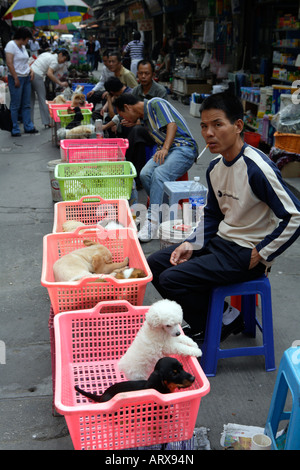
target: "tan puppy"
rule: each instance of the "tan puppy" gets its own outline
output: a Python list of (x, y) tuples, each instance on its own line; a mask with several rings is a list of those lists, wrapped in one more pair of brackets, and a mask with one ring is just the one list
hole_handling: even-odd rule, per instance
[(104, 246), (89, 240), (84, 240), (85, 247), (74, 251), (63, 256), (55, 262), (53, 266), (54, 276), (56, 282), (63, 282), (76, 281), (85, 276), (96, 277), (95, 274), (109, 274), (118, 268), (127, 267), (129, 259), (126, 257), (123, 262), (113, 262), (111, 252)]
[(82, 226), (83, 228), (85, 225), (85, 224), (79, 221), (73, 220), (68, 220), (62, 224), (62, 228), (63, 232), (74, 232), (77, 228)]
[(72, 96), (72, 100), (71, 107), (82, 106), (86, 105), (85, 104), (85, 95), (82, 93), (74, 93)]
[(53, 101), (55, 102), (53, 103), (60, 104), (65, 104), (67, 100), (65, 99), (63, 95), (59, 95), (55, 97)]

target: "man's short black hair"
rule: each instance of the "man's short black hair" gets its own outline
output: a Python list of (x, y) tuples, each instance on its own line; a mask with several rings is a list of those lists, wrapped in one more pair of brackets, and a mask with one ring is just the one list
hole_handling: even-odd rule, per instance
[(122, 61), (122, 56), (120, 52), (118, 51), (113, 51), (108, 53), (109, 57), (112, 56), (116, 56), (119, 63), (120, 62)]
[(152, 71), (153, 74), (155, 70), (155, 66), (154, 64), (151, 60), (145, 59), (143, 59), (139, 61), (137, 65), (137, 70), (138, 70), (140, 65), (145, 65), (150, 64)]
[(115, 106), (118, 110), (123, 111), (124, 111), (125, 108), (124, 107), (125, 104), (130, 105), (134, 105), (138, 103), (139, 101), (137, 98), (130, 93), (124, 93), (118, 97), (115, 101)]
[(235, 95), (227, 91), (219, 93), (213, 94), (206, 98), (203, 102), (200, 108), (200, 116), (202, 111), (206, 110), (217, 109), (224, 111), (228, 119), (232, 124), (239, 119), (243, 120), (244, 112), (243, 106), (239, 98)]
[(114, 77), (112, 76), (104, 83), (104, 87), (106, 91), (111, 92), (116, 92), (120, 91), (123, 87), (124, 86), (123, 84), (118, 77)]

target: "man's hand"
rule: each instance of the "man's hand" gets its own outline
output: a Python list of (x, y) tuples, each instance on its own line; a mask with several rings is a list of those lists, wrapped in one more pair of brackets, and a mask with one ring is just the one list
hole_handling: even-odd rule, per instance
[(184, 242), (175, 249), (172, 253), (170, 259), (170, 263), (175, 266), (182, 263), (188, 261), (191, 257), (193, 252), (193, 248), (190, 242)]
[(156, 152), (153, 157), (153, 158), (156, 163), (163, 164), (165, 159), (168, 154), (168, 150), (162, 148)]
[(249, 270), (253, 268), (259, 263), (262, 258), (259, 254), (256, 248), (253, 248), (251, 255), (250, 261)]
[(88, 97), (86, 98), (89, 98), (96, 92), (92, 90), (88, 92), (86, 96)]

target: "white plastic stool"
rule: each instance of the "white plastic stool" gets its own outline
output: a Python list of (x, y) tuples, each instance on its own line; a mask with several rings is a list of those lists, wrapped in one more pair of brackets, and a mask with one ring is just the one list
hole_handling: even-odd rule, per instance
[[(170, 220), (177, 219), (178, 207), (178, 201), (189, 198), (191, 185), (195, 182), (193, 181), (173, 181), (171, 182), (164, 182), (163, 204), (167, 204), (172, 207), (172, 211), (170, 211)], [(201, 184), (202, 190), (200, 194), (206, 202), (207, 188)]]

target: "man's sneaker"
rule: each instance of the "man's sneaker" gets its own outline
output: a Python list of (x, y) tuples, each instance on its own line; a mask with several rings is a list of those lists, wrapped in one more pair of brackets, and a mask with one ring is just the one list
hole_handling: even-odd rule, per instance
[(140, 241), (141, 242), (145, 242), (143, 243), (149, 242), (154, 238), (156, 237), (157, 230), (157, 226), (151, 223), (151, 221), (147, 219), (144, 223), (139, 232), (138, 233), (138, 237)]
[(222, 324), (221, 337), (221, 342), (225, 340), (228, 336), (232, 334), (236, 335), (241, 332), (245, 329), (245, 325), (242, 313), (240, 313), (235, 320), (230, 323), (226, 325)]

